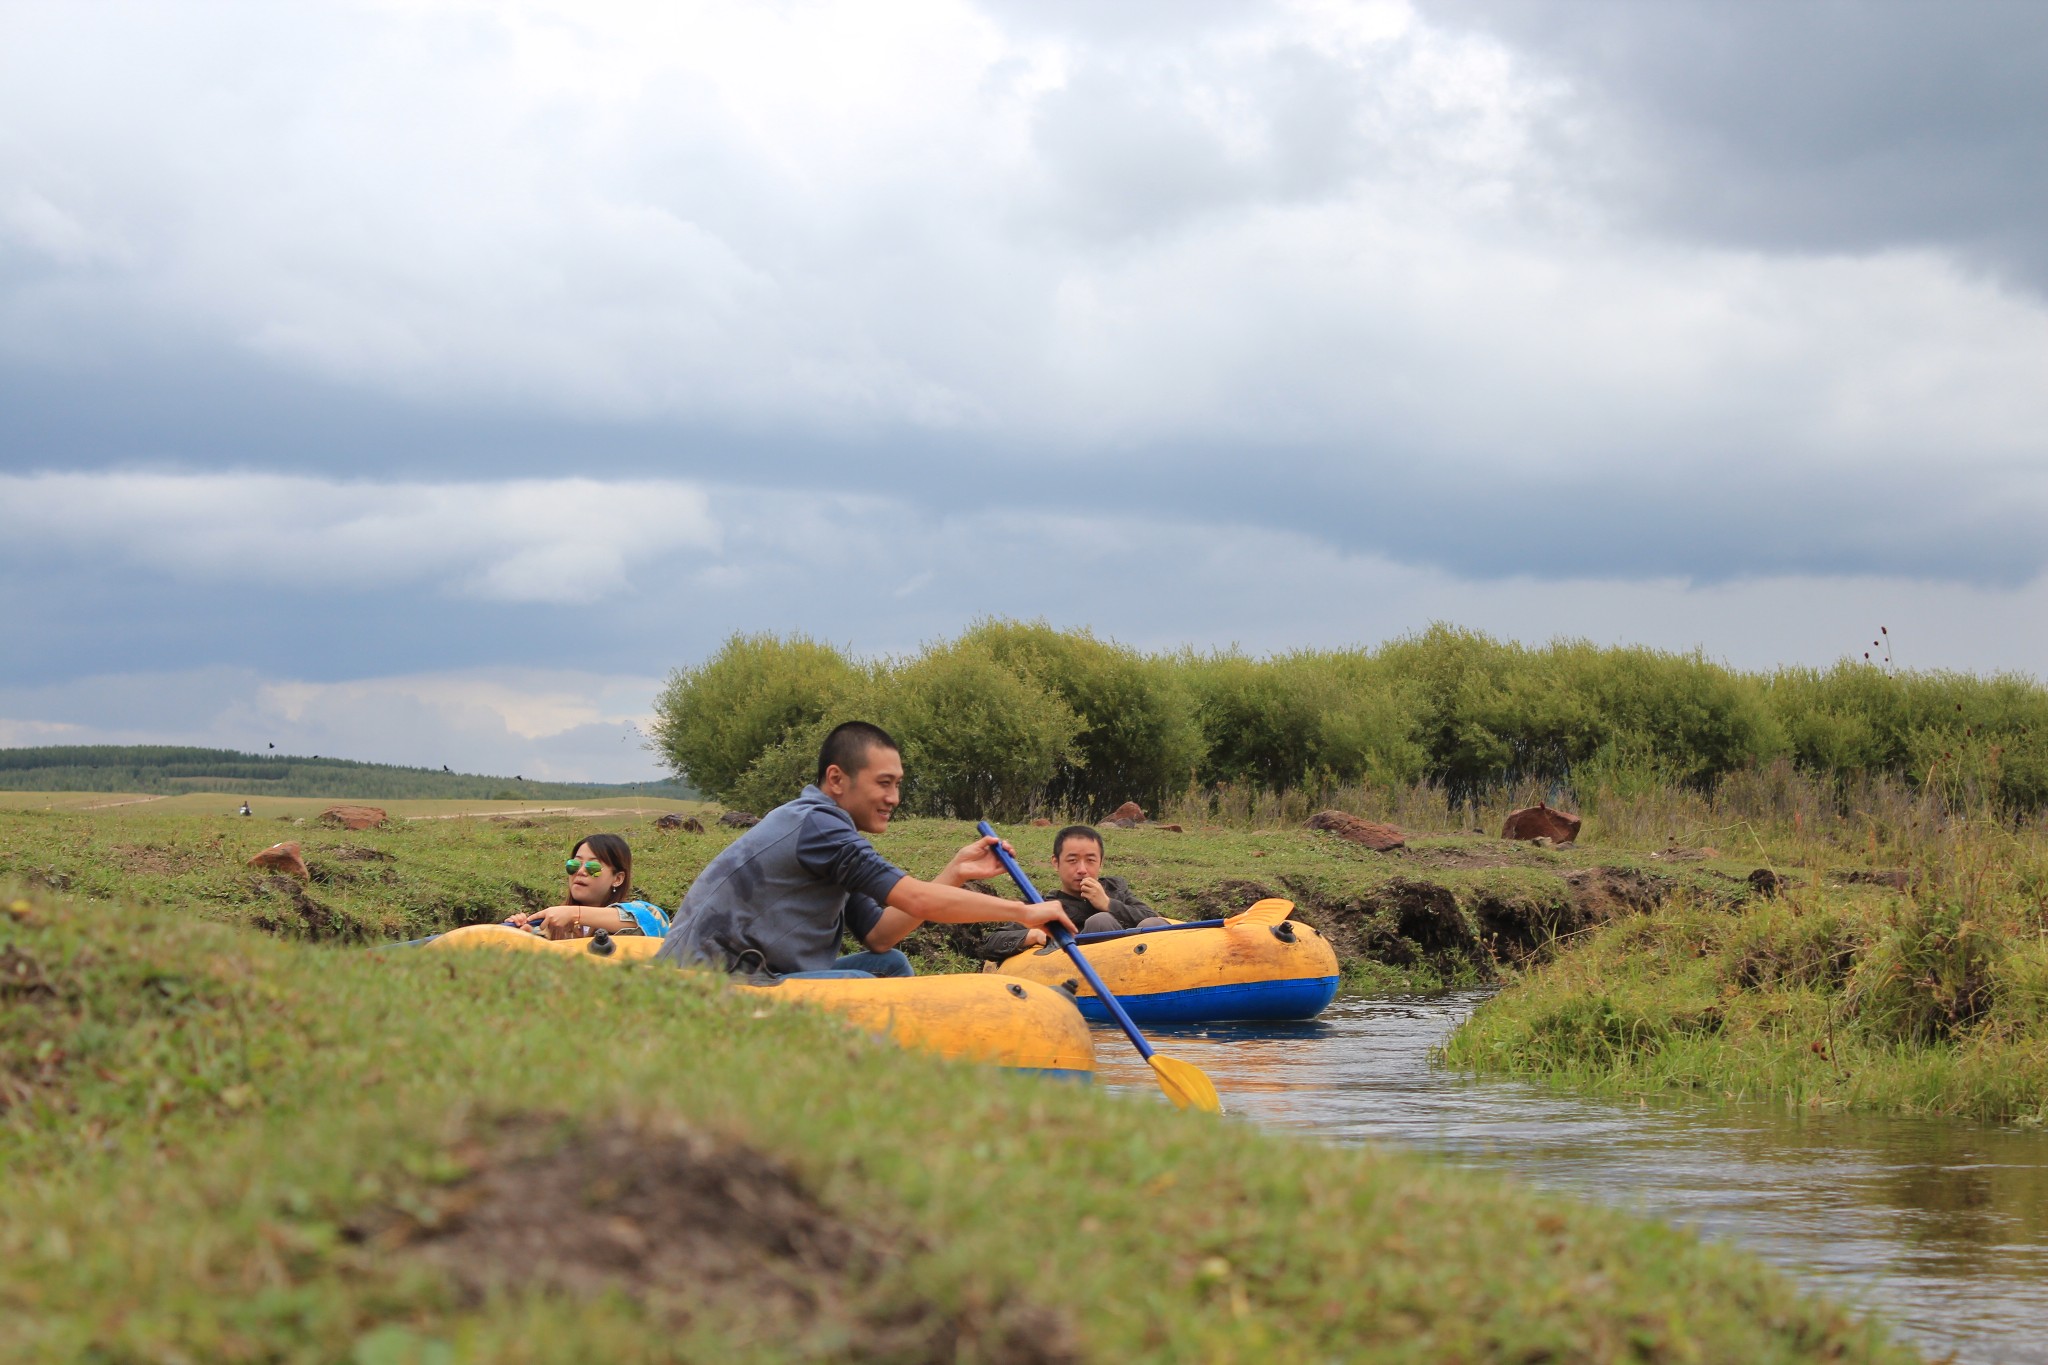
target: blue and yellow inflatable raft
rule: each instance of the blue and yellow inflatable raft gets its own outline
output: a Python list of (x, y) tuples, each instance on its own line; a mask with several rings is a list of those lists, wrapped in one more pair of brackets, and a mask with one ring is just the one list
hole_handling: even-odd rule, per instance
[[(1314, 927), (1281, 917), (1280, 907), (1291, 913), (1292, 903), (1267, 901), (1252, 908), (1269, 911), (1266, 922), (1129, 931), (1111, 936), (1083, 936), (1082, 949), (1110, 991), (1139, 1025), (1312, 1019), (1332, 1002), (1341, 977), (1335, 951)], [(1082, 1014), (1095, 1023), (1112, 1020), (1061, 948), (1050, 944), (1000, 962), (995, 973), (1057, 987), (1075, 996)]]
[[(1053, 984), (982, 975), (873, 979), (787, 979), (768, 985), (735, 984), (734, 988), (770, 999), (828, 1010), (868, 1032), (887, 1037), (905, 1047), (946, 1057), (1078, 1078), (1091, 1078), (1095, 1068), (1092, 1034), (1068, 994)], [(636, 936), (552, 941), (502, 925), (472, 925), (445, 933), (422, 945), (428, 949), (530, 952), (616, 963), (646, 961), (659, 950), (661, 939)]]

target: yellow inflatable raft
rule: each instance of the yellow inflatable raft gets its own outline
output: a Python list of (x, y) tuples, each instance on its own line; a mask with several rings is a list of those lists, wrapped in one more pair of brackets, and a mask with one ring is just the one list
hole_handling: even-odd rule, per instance
[[(1252, 910), (1266, 912), (1261, 923), (1206, 922), (1202, 925), (1080, 936), (1081, 950), (1134, 1021), (1140, 1025), (1255, 1020), (1300, 1020), (1313, 1018), (1331, 1003), (1339, 984), (1339, 966), (1333, 949), (1314, 927), (1283, 918), (1293, 908), (1289, 902), (1262, 901)], [(1093, 1022), (1110, 1022), (1110, 1017), (1060, 947), (1049, 945), (1002, 961), (996, 973), (1059, 987), (1076, 996), (1082, 1013)]]
[[(785, 979), (770, 985), (736, 985), (737, 989), (765, 997), (824, 1008), (869, 1032), (888, 1036), (899, 1045), (952, 1058), (1082, 1078), (1091, 1077), (1095, 1068), (1092, 1034), (1069, 996), (1055, 985), (983, 975), (858, 979)], [(421, 946), (438, 949), (491, 949), (575, 957), (594, 961), (629, 962), (650, 960), (662, 944), (659, 938), (628, 936), (552, 941), (502, 925), (472, 925), (445, 933)]]

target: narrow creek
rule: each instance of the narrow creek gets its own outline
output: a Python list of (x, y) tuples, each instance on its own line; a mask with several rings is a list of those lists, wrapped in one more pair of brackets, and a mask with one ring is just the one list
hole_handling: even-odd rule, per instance
[[(1272, 1128), (1316, 1134), (1338, 1142), (1393, 1142), (1465, 1166), (1509, 1172), (1533, 1185), (1627, 1207), (1744, 1247), (1830, 1296), (1874, 1312), (1929, 1355), (1969, 1362), (2048, 1362), (2048, 1133), (1937, 1120), (1818, 1114), (1772, 1106), (1602, 1100), (1517, 1082), (1471, 1078), (1432, 1064), (1431, 1054), (1484, 995), (1456, 993), (1424, 999), (1342, 998), (1315, 1023), (1150, 1030), (1160, 1049), (1208, 1071), (1230, 1111)], [(1099, 1081), (1116, 1089), (1159, 1093), (1150, 1073), (1116, 1029), (1097, 1029)]]

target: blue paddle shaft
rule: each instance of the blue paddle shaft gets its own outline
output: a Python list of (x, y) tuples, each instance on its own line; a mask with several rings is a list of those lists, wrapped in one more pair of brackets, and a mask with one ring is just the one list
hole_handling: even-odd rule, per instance
[[(1149, 1061), (1154, 1051), (1122, 1006), (1111, 993), (1080, 949), (1072, 932), (1061, 923), (1054, 921), (1046, 924), (1045, 929), (1066, 952), (1099, 1000), (1120, 1026), (1143, 1057)], [(1030, 903), (1043, 903), (1044, 899), (1003, 844), (993, 827), (985, 820), (977, 823), (979, 833), (996, 841), (990, 847)]]
[(1122, 928), (1114, 930), (1076, 934), (1075, 941), (1083, 945), (1120, 939), (1125, 937), (1183, 930), (1224, 927), (1228, 920), (1217, 918), (1205, 920), (1175, 923), (1145, 928)]

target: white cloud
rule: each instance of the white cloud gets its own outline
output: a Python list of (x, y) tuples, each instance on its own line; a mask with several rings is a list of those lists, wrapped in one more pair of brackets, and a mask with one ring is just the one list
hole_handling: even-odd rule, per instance
[(355, 482), (273, 474), (109, 472), (0, 475), (0, 503), (15, 551), (49, 549), (122, 558), (142, 568), (197, 582), (269, 581), (295, 587), (357, 591), (421, 584), (441, 595), (507, 602), (570, 602), (619, 590), (636, 567), (678, 552), (713, 549), (719, 540), (703, 490), (678, 481), (605, 482), (584, 478), (457, 483)]
[(1602, 154), (1599, 128), (1563, 149), (1545, 142), (1573, 95), (1492, 39), (1434, 28), (1399, 5), (1280, 5), (1108, 42), (941, 0), (874, 6), (542, 3), (210, 9), (35, 7), (4, 21), (0, 123), (42, 131), (0, 149), (0, 191), (29, 206), (52, 267), (0, 297), (0, 342), (18, 353), (75, 346), (113, 310), (329, 378), (433, 401), (715, 423), (807, 434), (913, 427), (996, 440), (1058, 457), (1201, 439), (1288, 445), (1292, 477), (1349, 474), (1362, 447), (1520, 480), (1545, 469), (1897, 468), (1931, 453), (1998, 481), (2015, 453), (2037, 458), (2048, 426), (2048, 313), (1930, 252), (1781, 257), (1659, 240), (1609, 216), (1578, 160)]

